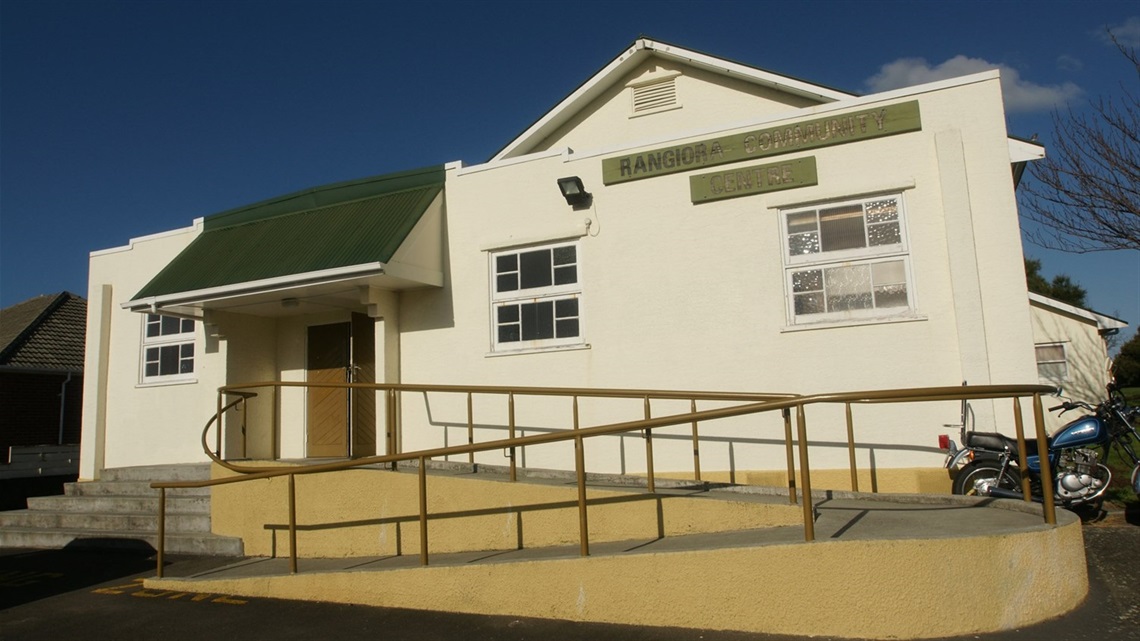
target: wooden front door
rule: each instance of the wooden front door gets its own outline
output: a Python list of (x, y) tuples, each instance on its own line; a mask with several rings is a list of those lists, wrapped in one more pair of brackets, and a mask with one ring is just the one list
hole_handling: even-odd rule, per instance
[[(348, 455), (348, 439), (350, 407), (348, 390), (344, 388), (324, 387), (309, 387), (307, 409), (307, 456), (312, 457), (344, 457)], [(309, 383), (344, 383), (350, 379), (351, 323), (328, 324), (308, 327), (307, 379)]]
[[(357, 457), (374, 455), (376, 451), (376, 391), (369, 389), (350, 389), (343, 387), (309, 387), (308, 392), (307, 413), (307, 455), (311, 457)], [(308, 327), (307, 381), (311, 383), (375, 383), (375, 320), (365, 315), (354, 313), (351, 322)]]

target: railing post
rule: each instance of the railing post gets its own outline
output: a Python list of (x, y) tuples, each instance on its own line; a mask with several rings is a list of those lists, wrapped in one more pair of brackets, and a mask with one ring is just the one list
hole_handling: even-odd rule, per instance
[(426, 458), (421, 456), (419, 460), (418, 482), (419, 490), (419, 513), (420, 535), (420, 557), (421, 565), (425, 566), (428, 565), (427, 501), (426, 486)]
[(271, 454), (272, 460), (279, 460), (280, 454), (280, 445), (279, 441), (280, 425), (280, 413), (278, 400), (281, 395), (281, 389), (279, 385), (275, 385), (271, 388), (273, 391), (273, 398), (271, 404), (271, 416), (272, 420), (271, 431)]
[[(474, 444), (473, 426), (473, 405), (472, 392), (468, 391), (467, 394), (467, 415), (468, 445), (471, 446)], [(474, 464), (475, 456), (474, 450), (469, 453), (469, 462)]]
[(856, 457), (854, 441), (852, 406), (848, 401), (845, 405), (848, 445), (848, 449), (850, 470), (852, 489), (853, 492), (858, 492), (858, 479), (856, 463)]
[[(396, 418), (396, 397), (397, 393), (396, 389), (390, 387), (387, 391), (386, 414), (386, 423), (387, 447), (389, 455), (397, 453)], [(398, 465), (397, 460), (390, 463), (392, 472), (396, 470)]]
[[(647, 488), (648, 492), (653, 493), (655, 492), (654, 468), (652, 438), (652, 429), (643, 430), (646, 443), (646, 456)], [(647, 394), (644, 398), (644, 418), (647, 420), (651, 418), (650, 398)]]
[[(699, 444), (698, 421), (694, 420), (691, 424), (692, 432), (693, 455), (694, 469), (694, 477), (696, 481), (701, 481), (700, 457)], [(697, 408), (696, 399), (691, 399), (690, 407), (691, 413), (696, 414)]]
[(215, 421), (216, 433), (215, 455), (220, 459), (222, 454), (222, 450), (223, 408), (223, 394), (219, 391), (217, 398), (216, 423)]
[(1050, 525), (1056, 525), (1056, 514), (1055, 510), (1053, 477), (1051, 469), (1051, 463), (1048, 456), (1048, 443), (1045, 431), (1042, 403), (1040, 394), (1036, 392), (1033, 396), (1034, 404), (1034, 417), (1036, 430), (1043, 499), (1043, 508), (1045, 522)]
[(297, 552), (296, 519), (296, 507), (295, 474), (288, 474), (288, 497), (289, 519), (290, 559), (290, 574), (297, 574)]
[(797, 485), (795, 473), (791, 413), (790, 408), (784, 408), (782, 412), (785, 430), (785, 444), (787, 464), (787, 483), (789, 495), (789, 500), (792, 505), (797, 504)]
[[(579, 526), (580, 532), (580, 556), (589, 556), (589, 545), (586, 486), (586, 479), (584, 457), (584, 443), (580, 435), (575, 438), (575, 459), (578, 493)], [(575, 397), (575, 410), (577, 410), (577, 402)], [(577, 428), (577, 419), (574, 424)]]
[(808, 458), (808, 449), (804, 406), (800, 403), (797, 407), (797, 422), (798, 444), (800, 463), (801, 484), (803, 495), (803, 505), (805, 541), (814, 541), (814, 509), (811, 492), (810, 469)]
[[(1019, 465), (1021, 470), (1028, 470), (1027, 455), (1027, 446), (1025, 440), (1022, 414), (1019, 397), (1013, 396), (1013, 402), (1014, 420), (1018, 446)], [(1023, 473), (1021, 476), (1021, 490), (1023, 494), (1023, 500), (1028, 503), (1032, 502), (1031, 488), (1029, 474)]]
[(166, 487), (161, 487), (159, 495), (159, 504), (157, 540), (157, 563), (156, 574), (159, 579), (163, 578), (164, 572), (165, 523), (166, 501)]
[[(515, 438), (515, 411), (514, 392), (508, 393), (508, 406), (509, 438), (512, 442)], [(509, 449), (509, 480), (513, 482), (517, 480), (516, 463), (516, 449), (512, 443)]]
[(241, 407), (242, 409), (241, 425), (242, 445), (242, 457), (247, 458), (247, 412), (248, 400), (246, 397), (242, 397)]

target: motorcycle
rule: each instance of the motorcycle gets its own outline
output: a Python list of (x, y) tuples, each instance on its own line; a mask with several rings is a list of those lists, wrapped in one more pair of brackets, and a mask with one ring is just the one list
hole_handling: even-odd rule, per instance
[[(1140, 415), (1140, 407), (1129, 407), (1120, 391), (1113, 383), (1107, 387), (1107, 398), (1096, 406), (1080, 401), (1067, 401), (1048, 410), (1064, 412), (1082, 408), (1086, 413), (1056, 430), (1047, 439), (1049, 464), (1053, 475), (1052, 483), (1057, 504), (1069, 508), (1098, 503), (1108, 489), (1112, 478), (1111, 470), (1104, 464), (1114, 446), (1135, 465), (1130, 478), (1133, 490), (1140, 495), (1140, 461), (1133, 444), (1133, 439), (1140, 440), (1140, 435), (1131, 422)], [(1017, 439), (995, 432), (967, 431), (964, 420), (962, 430), (963, 448), (958, 448), (952, 440), (944, 444), (948, 452), (945, 468), (957, 471), (953, 483), (953, 494), (1022, 499), (1021, 484), (1022, 474), (1028, 474), (1033, 499), (1040, 502), (1042, 495), (1041, 467), (1037, 439), (1026, 439), (1027, 470), (1019, 466)]]

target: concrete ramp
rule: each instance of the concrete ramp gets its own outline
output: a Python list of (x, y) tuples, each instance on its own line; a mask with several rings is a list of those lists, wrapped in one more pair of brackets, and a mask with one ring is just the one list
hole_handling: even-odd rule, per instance
[[(985, 633), (1028, 626), (1072, 610), (1086, 597), (1088, 585), (1080, 520), (1060, 510), (1056, 527), (1044, 524), (1040, 507), (1021, 502), (946, 496), (829, 494), (816, 501), (815, 542), (804, 542), (803, 525), (715, 528), (687, 533), (653, 533), (591, 542), (589, 557), (580, 556), (577, 544), (505, 545), (492, 549), (431, 552), (429, 566), (419, 566), (417, 531), (405, 531), (402, 552), (367, 555), (301, 555), (297, 574), (289, 574), (289, 558), (254, 557), (201, 575), (147, 580), (147, 588), (432, 610), (629, 624), (857, 638), (930, 638)], [(734, 487), (716, 494), (728, 494), (729, 515), (747, 513), (746, 505), (787, 504), (787, 497), (763, 488)], [(668, 502), (711, 501), (708, 491), (701, 496), (669, 498)], [(438, 490), (453, 493), (460, 487), (429, 480)], [(474, 496), (453, 496), (477, 508)], [(486, 493), (486, 486), (471, 482), (474, 493)], [(448, 518), (429, 523), (429, 534)]]

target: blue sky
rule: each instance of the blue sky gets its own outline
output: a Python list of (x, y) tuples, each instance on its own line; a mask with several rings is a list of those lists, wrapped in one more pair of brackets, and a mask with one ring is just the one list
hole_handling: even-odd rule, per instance
[[(1102, 36), (1106, 25), (1135, 44), (1140, 42), (1140, 8), (1129, 2), (593, 2), (479, 2), (207, 1), (4, 0), (0, 5), (0, 307), (63, 289), (85, 294), (88, 252), (123, 245), (131, 238), (189, 225), (194, 218), (312, 186), (456, 160), (483, 162), (641, 34), (829, 86), (862, 93), (1001, 67), (1011, 135), (1051, 139), (1050, 113), (1056, 106), (1083, 110), (1088, 99), (1120, 92), (1120, 82), (1137, 91), (1135, 73)], [(1045, 276), (1066, 272), (1089, 291), (1089, 307), (1130, 322), (1129, 337), (1140, 322), (1140, 251), (1064, 255), (1027, 244), (1026, 254), (1043, 260)]]

